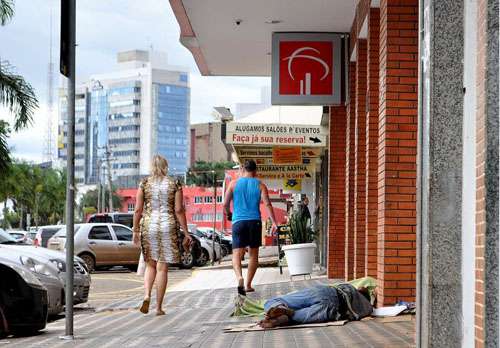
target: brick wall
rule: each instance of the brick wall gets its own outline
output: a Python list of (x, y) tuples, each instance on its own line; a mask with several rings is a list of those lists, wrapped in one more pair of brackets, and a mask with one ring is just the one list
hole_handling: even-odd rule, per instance
[(367, 62), (367, 87), (368, 109), (366, 113), (366, 137), (365, 141), (366, 165), (366, 198), (365, 229), (366, 235), (365, 239), (366, 245), (366, 258), (365, 275), (373, 277), (377, 277), (377, 221), (378, 199), (378, 137), (379, 97), (379, 32), (380, 12), (378, 8), (371, 8), (368, 17)]
[(478, 5), (477, 56), (477, 70), (476, 74), (477, 84), (476, 142), (476, 228), (475, 265), (476, 269), (475, 300), (475, 337), (476, 347), (485, 347), (485, 341), (484, 325), (485, 315), (485, 257), (486, 208), (485, 203), (486, 194), (485, 189), (485, 157), (486, 159), (485, 132), (486, 94), (485, 82), (486, 80), (486, 51), (487, 47), (486, 38), (486, 14), (487, 0), (479, 0)]
[(365, 266), (366, 252), (365, 243), (366, 237), (365, 233), (366, 223), (366, 142), (366, 108), (367, 76), (367, 44), (366, 39), (358, 39), (357, 46), (357, 51), (355, 85), (356, 90), (355, 109), (355, 134), (354, 175), (354, 248), (354, 278), (364, 277), (365, 273)]
[(354, 166), (355, 160), (354, 156), (355, 152), (355, 102), (356, 94), (355, 81), (356, 63), (351, 62), (349, 66), (349, 94), (350, 100), (347, 106), (346, 129), (346, 150), (345, 157), (346, 167), (345, 184), (346, 188), (345, 205), (346, 222), (345, 239), (345, 279), (353, 279), (354, 263)]
[(346, 106), (330, 107), (330, 131), (329, 154), (329, 207), (328, 212), (329, 216), (328, 257), (328, 278), (343, 279), (345, 276), (345, 242), (346, 222), (345, 218), (346, 176)]
[(377, 296), (379, 305), (390, 305), (399, 300), (415, 301), (416, 291), (416, 179), (418, 63), (418, 0), (381, 0), (380, 9), (379, 116), (378, 171), (378, 266), (377, 276), (378, 284)]

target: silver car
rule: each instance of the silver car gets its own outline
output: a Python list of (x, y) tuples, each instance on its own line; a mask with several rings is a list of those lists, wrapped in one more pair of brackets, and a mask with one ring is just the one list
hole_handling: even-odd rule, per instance
[[(33, 246), (20, 242), (7, 241), (0, 244), (3, 249), (8, 249), (16, 251), (21, 255), (41, 260), (45, 263), (48, 263), (57, 268), (58, 276), (65, 285), (66, 259), (66, 255), (61, 252)], [(91, 278), (85, 263), (82, 259), (75, 257), (73, 262), (74, 276), (74, 304), (87, 303), (90, 289)], [(0, 236), (2, 236), (1, 231)]]
[[(87, 223), (75, 225), (74, 248), (75, 254), (84, 260), (89, 270), (92, 271), (97, 267), (125, 266), (131, 269), (136, 269), (139, 261), (140, 253), (140, 246), (133, 245), (132, 238), (132, 230), (128, 227), (123, 225), (111, 223)], [(47, 247), (53, 250), (64, 251), (66, 244), (66, 229), (64, 228), (49, 239)]]
[(5, 239), (5, 234), (0, 234), (0, 253), (4, 259), (6, 259), (13, 263), (23, 266), (30, 270), (43, 285), (47, 289), (48, 301), (48, 315), (56, 315), (63, 311), (64, 305), (64, 285), (59, 276), (59, 273), (55, 265), (42, 259), (35, 257), (25, 255), (18, 250), (8, 248), (4, 246), (5, 242), (13, 241), (16, 243), (14, 239)]

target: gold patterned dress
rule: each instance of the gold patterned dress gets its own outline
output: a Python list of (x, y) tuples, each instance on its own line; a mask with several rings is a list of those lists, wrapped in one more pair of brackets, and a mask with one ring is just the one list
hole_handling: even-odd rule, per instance
[(143, 191), (144, 197), (144, 206), (143, 213), (140, 224), (142, 251), (146, 262), (151, 260), (159, 262), (176, 263), (180, 263), (180, 254), (178, 241), (179, 237), (177, 231), (177, 222), (175, 214), (175, 195), (177, 191), (181, 189), (180, 183), (172, 178), (167, 176), (159, 179), (151, 177), (147, 177), (141, 182), (140, 187)]

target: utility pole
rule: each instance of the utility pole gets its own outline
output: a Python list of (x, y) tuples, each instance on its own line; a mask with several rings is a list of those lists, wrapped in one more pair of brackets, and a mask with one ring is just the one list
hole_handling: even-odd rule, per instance
[(109, 146), (106, 146), (106, 150), (105, 153), (106, 157), (107, 175), (107, 181), (109, 193), (109, 212), (112, 213), (114, 209), (113, 206), (113, 201), (112, 178), (111, 174), (110, 155)]
[(97, 213), (101, 213), (101, 189), (102, 191), (101, 179), (100, 174), (101, 176), (100, 169), (101, 164), (99, 159), (98, 158), (97, 175)]
[(66, 260), (65, 313), (65, 336), (60, 338), (70, 340), (74, 339), (73, 305), (74, 273), (73, 265), (74, 255), (74, 198), (75, 194), (74, 169), (75, 137), (75, 59), (76, 37), (76, 0), (61, 0), (61, 32), (60, 55), (60, 72), (68, 78), (68, 118), (67, 122), (68, 130), (67, 161), (66, 209)]
[(216, 184), (216, 171), (212, 170), (213, 190), (213, 206), (214, 210), (213, 219), (213, 223), (212, 244), (213, 253), (212, 262), (212, 267), (215, 263), (216, 255), (215, 245), (216, 233), (216, 199), (217, 195)]

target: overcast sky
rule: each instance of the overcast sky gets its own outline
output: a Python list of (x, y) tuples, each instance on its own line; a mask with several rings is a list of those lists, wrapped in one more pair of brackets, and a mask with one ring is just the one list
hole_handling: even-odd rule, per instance
[[(90, 74), (109, 72), (115, 68), (116, 52), (133, 49), (148, 49), (152, 45), (154, 49), (167, 52), (170, 64), (188, 67), (191, 72), (191, 123), (208, 121), (212, 119), (211, 112), (213, 106), (225, 105), (232, 108), (237, 102), (260, 102), (260, 87), (270, 83), (268, 78), (202, 77), (199, 72), (190, 52), (179, 43), (179, 27), (170, 7), (168, 0), (82, 0), (77, 2), (77, 81), (85, 81)], [(30, 129), (11, 136), (9, 142), (15, 157), (40, 162), (42, 156), (47, 117), (47, 69), (49, 58), (50, 27), (51, 7), (54, 16), (53, 24), (54, 41), (53, 45), (56, 88), (62, 83), (59, 73), (59, 0), (16, 0), (16, 13), (14, 19), (6, 26), (0, 28), (0, 59), (9, 61), (34, 87), (41, 104), (36, 116), (36, 122)], [(0, 110), (0, 119), (11, 121), (11, 116), (4, 110)], [(57, 113), (54, 114), (54, 127), (57, 122)]]

